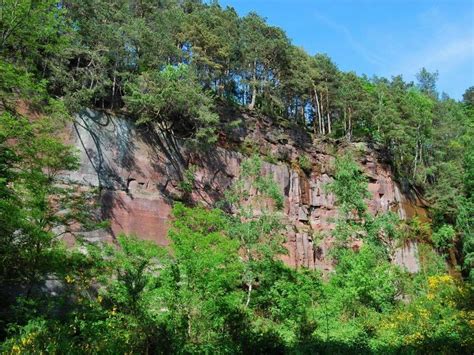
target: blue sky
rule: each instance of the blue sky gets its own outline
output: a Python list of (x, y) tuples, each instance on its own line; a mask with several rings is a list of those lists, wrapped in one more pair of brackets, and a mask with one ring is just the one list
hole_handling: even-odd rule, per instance
[(219, 0), (221, 6), (233, 6), (241, 16), (253, 11), (266, 18), (269, 24), (283, 28), (295, 45), (305, 48), (310, 54), (327, 53), (342, 70), (352, 70), (360, 74), (387, 76), (402, 74), (406, 80), (414, 80), (416, 72), (423, 66), (432, 71), (439, 70), (438, 91), (448, 93), (452, 98), (461, 99), (464, 89), (474, 85), (474, 0)]

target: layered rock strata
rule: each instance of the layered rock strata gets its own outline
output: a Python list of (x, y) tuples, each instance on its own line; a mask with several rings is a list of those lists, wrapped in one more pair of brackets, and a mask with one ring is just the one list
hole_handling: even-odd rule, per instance
[[(87, 110), (76, 117), (68, 132), (68, 142), (76, 146), (80, 155), (81, 164), (79, 170), (63, 175), (63, 179), (71, 183), (100, 188), (102, 217), (111, 221), (109, 237), (114, 237), (121, 233), (133, 234), (166, 246), (172, 201), (181, 198), (183, 193), (179, 187), (186, 166), (194, 165), (194, 189), (187, 198), (195, 202), (211, 207), (222, 198), (225, 191), (239, 174), (241, 163), (245, 156), (236, 149), (257, 152), (267, 157), (263, 170), (275, 179), (285, 198), (286, 233), (288, 254), (281, 257), (287, 264), (294, 267), (317, 268), (328, 272), (333, 268), (328, 253), (333, 241), (329, 235), (337, 215), (334, 196), (325, 192), (324, 186), (332, 180), (332, 165), (336, 151), (331, 152), (331, 145), (323, 142), (311, 142), (303, 132), (277, 126), (267, 119), (256, 119), (244, 114), (239, 118), (246, 124), (236, 129), (223, 130), (218, 147), (209, 152), (199, 153), (182, 148), (178, 142), (153, 130), (135, 127), (129, 119)], [(416, 199), (411, 200), (401, 193), (388, 167), (379, 161), (376, 153), (362, 144), (353, 144), (352, 149), (356, 151), (362, 168), (368, 178), (371, 197), (367, 202), (371, 213), (376, 214), (391, 210), (397, 212), (401, 218), (409, 218), (415, 215), (426, 216), (425, 211)], [(417, 246), (413, 242), (397, 250), (394, 261), (413, 272), (418, 271)], [(313, 166), (310, 172), (303, 172), (296, 163), (301, 155), (307, 156)], [(354, 247), (359, 247), (360, 242), (355, 242)], [(103, 230), (96, 235), (104, 236)]]

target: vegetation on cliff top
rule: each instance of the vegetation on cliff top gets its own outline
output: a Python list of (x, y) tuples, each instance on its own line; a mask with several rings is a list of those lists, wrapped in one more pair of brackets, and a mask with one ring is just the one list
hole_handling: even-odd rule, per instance
[[(474, 260), (474, 109), (473, 88), (467, 89), (462, 103), (436, 91), (436, 73), (420, 70), (417, 83), (406, 83), (400, 75), (389, 79), (360, 77), (353, 73), (340, 71), (327, 55), (311, 55), (293, 45), (282, 29), (270, 26), (255, 12), (241, 18), (233, 9), (196, 0), (133, 1), (75, 0), (5, 0), (0, 5), (0, 283), (4, 296), (1, 300), (0, 335), (4, 352), (243, 352), (342, 352), (346, 351), (399, 352), (472, 352), (472, 268)], [(58, 172), (78, 166), (74, 153), (56, 134), (67, 119), (86, 107), (125, 111), (139, 123), (199, 145), (215, 144), (220, 119), (215, 110), (216, 105), (235, 105), (273, 117), (283, 124), (300, 126), (316, 140), (324, 136), (371, 143), (383, 152), (403, 187), (424, 196), (429, 203), (433, 224), (425, 227), (415, 220), (402, 226), (390, 215), (374, 218), (367, 214), (363, 198), (367, 186), (352, 160), (341, 157), (331, 191), (337, 196), (341, 214), (334, 235), (339, 242), (334, 254), (337, 262), (336, 273), (326, 281), (313, 271), (287, 269), (276, 257), (281, 248), (279, 215), (269, 211), (256, 217), (246, 204), (243, 183), (238, 181), (227, 202), (234, 214), (176, 205), (171, 251), (165, 251), (131, 238), (121, 237), (118, 250), (89, 246), (68, 251), (59, 240), (61, 225), (84, 222), (90, 217), (81, 193), (55, 183)], [(442, 258), (425, 249), (423, 273), (409, 276), (391, 264), (391, 240), (397, 240), (397, 233), (432, 235), (432, 242), (441, 254), (458, 251), (464, 281), (444, 274)], [(248, 161), (246, 177), (262, 193), (274, 199), (274, 208), (283, 204), (271, 182), (260, 176), (258, 158)], [(39, 287), (47, 279), (55, 279), (68, 291), (55, 295), (43, 293)], [(366, 243), (358, 253), (347, 246), (352, 235), (362, 235)], [(12, 297), (21, 289), (23, 297)], [(58, 205), (65, 213), (56, 215)]]

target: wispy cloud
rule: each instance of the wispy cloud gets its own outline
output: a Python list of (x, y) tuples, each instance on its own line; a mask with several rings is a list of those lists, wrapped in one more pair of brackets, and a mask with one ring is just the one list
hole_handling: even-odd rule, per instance
[(365, 47), (360, 40), (356, 39), (350, 30), (345, 26), (334, 21), (318, 12), (314, 14), (315, 19), (328, 28), (329, 28), (343, 36), (348, 45), (357, 53), (370, 63), (379, 66), (383, 66), (387, 63), (379, 56), (374, 53), (370, 50)]
[[(417, 72), (424, 66), (431, 71), (438, 70), (440, 75), (439, 84), (440, 90), (447, 90), (455, 96), (459, 97), (463, 86), (474, 83), (474, 35), (473, 12), (468, 12), (455, 16), (446, 16), (438, 6), (434, 5), (417, 14), (413, 14), (410, 21), (404, 18), (397, 27), (397, 22), (392, 22), (386, 26), (373, 27), (370, 23), (357, 23), (351, 22), (351, 27), (343, 22), (337, 22), (320, 12), (314, 14), (314, 18), (320, 25), (336, 34), (342, 41), (341, 45), (345, 47), (372, 67), (366, 67), (368, 74), (375, 73), (388, 77), (401, 74), (408, 80), (414, 80)], [(363, 32), (369, 37), (361, 37)]]
[(470, 77), (474, 82), (474, 35), (469, 31), (461, 33), (463, 31), (456, 31), (435, 36), (429, 41), (424, 42), (425, 44), (421, 45), (419, 49), (405, 53), (399, 58), (397, 65), (392, 67), (390, 71), (394, 74), (402, 72), (405, 76), (412, 77), (420, 68), (425, 67), (431, 71), (440, 70), (440, 75), (446, 78), (453, 72), (460, 69), (460, 67), (466, 67), (466, 71), (465, 75)]
[(417, 53), (415, 57), (410, 60), (415, 63), (422, 64), (429, 67), (442, 67), (446, 70), (455, 67), (459, 64), (464, 62), (474, 57), (474, 40), (471, 36), (464, 38), (457, 38), (447, 42), (448, 43), (437, 43), (436, 46), (428, 47)]

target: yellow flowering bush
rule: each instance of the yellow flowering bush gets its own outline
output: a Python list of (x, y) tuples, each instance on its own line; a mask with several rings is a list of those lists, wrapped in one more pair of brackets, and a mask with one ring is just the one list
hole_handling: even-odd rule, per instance
[(426, 293), (399, 307), (396, 312), (386, 314), (379, 324), (377, 335), (372, 343), (373, 348), (380, 349), (386, 346), (420, 349), (437, 349), (444, 348), (449, 349), (450, 344), (462, 344), (466, 347), (474, 346), (472, 336), (474, 329), (474, 313), (471, 309), (465, 310), (458, 300), (465, 299), (467, 291), (466, 287), (460, 286), (452, 276), (445, 274), (428, 277), (427, 282), (427, 289)]

